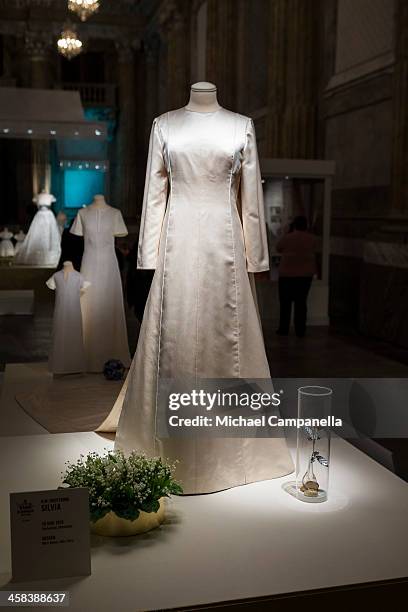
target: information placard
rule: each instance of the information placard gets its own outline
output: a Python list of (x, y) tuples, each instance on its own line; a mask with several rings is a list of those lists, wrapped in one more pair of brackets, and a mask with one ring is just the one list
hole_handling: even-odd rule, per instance
[(88, 489), (83, 488), (67, 488), (54, 490), (14, 493), (10, 493), (10, 507), (12, 570), (13, 580), (19, 581), (89, 575), (91, 571), (90, 552), (89, 499)]

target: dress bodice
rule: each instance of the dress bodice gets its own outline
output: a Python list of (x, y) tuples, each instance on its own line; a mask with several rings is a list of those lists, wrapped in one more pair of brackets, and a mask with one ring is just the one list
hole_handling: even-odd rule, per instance
[(90, 206), (79, 211), (71, 230), (72, 234), (83, 236), (85, 241), (85, 249), (90, 248), (98, 251), (103, 250), (114, 251), (114, 237), (127, 235), (127, 229), (124, 223), (122, 215), (120, 211), (108, 205), (101, 207), (96, 207)]
[[(147, 269), (156, 267), (160, 247), (163, 243), (165, 248), (177, 248), (184, 252), (191, 247), (195, 252), (204, 242), (214, 248), (232, 248), (231, 257), (236, 258), (241, 256), (242, 248), (237, 252), (238, 246), (245, 242), (245, 255), (250, 272), (264, 271), (269, 267), (262, 187), (253, 121), (249, 118), (222, 108), (210, 113), (199, 113), (182, 108), (162, 115), (154, 121), (151, 133), (138, 252), (138, 268)], [(187, 245), (185, 240), (188, 235), (195, 244)]]
[(238, 180), (245, 148), (253, 130), (252, 119), (221, 108), (216, 111), (208, 113), (194, 112), (183, 108), (162, 115), (156, 120), (159, 140), (161, 140), (164, 164), (170, 181), (173, 195), (179, 194), (181, 189), (194, 190), (195, 200), (202, 195), (208, 198), (208, 194), (228, 191)]
[(33, 202), (36, 203), (39, 208), (46, 207), (51, 207), (52, 203), (56, 201), (56, 199), (52, 194), (44, 193), (39, 193), (33, 198)]

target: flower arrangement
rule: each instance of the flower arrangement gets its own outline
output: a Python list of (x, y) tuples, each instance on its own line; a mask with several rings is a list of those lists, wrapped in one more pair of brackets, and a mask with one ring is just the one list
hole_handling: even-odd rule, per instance
[(93, 451), (86, 456), (82, 455), (76, 463), (67, 463), (67, 468), (63, 478), (63, 484), (69, 487), (84, 487), (89, 489), (90, 511), (90, 520), (94, 523), (110, 512), (114, 512), (118, 517), (135, 522), (141, 512), (151, 513), (158, 511), (160, 506), (160, 498), (181, 494), (183, 490), (179, 483), (173, 477), (176, 464), (164, 464), (160, 458), (149, 458), (144, 455), (133, 452), (127, 457), (122, 451), (110, 451), (102, 457)]
[(104, 364), (103, 373), (106, 379), (109, 380), (118, 381), (123, 379), (126, 370), (124, 364), (119, 360), (114, 359), (110, 359)]

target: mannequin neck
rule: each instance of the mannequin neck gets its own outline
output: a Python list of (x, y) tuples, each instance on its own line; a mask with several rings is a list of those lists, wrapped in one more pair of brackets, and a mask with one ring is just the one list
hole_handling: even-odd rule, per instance
[(106, 202), (105, 197), (102, 195), (95, 195), (92, 203), (91, 206), (99, 208), (108, 206)]
[(191, 111), (205, 113), (215, 112), (221, 108), (218, 102), (217, 95), (217, 88), (213, 83), (201, 82), (191, 85), (189, 102), (185, 108)]
[(73, 265), (71, 261), (65, 261), (63, 264), (64, 279), (65, 278), (67, 278), (70, 273), (74, 271), (74, 269)]

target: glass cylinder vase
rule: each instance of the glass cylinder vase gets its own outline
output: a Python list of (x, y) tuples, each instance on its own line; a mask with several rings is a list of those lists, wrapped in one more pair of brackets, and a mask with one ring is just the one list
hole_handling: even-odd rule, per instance
[(329, 418), (331, 414), (332, 392), (331, 388), (316, 386), (307, 386), (298, 388), (298, 417), (300, 425), (297, 432), (296, 475), (296, 498), (309, 503), (317, 503), (326, 501), (328, 496), (330, 457), (330, 435)]

